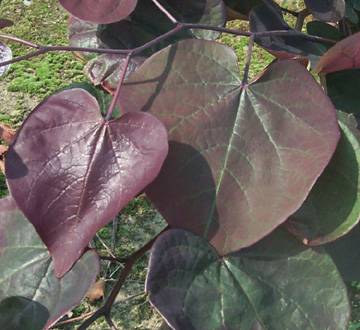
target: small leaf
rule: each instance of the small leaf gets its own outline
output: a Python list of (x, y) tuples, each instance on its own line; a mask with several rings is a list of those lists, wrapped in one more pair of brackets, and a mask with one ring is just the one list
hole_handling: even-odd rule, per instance
[[(12, 52), (11, 50), (4, 41), (0, 40), (0, 63), (8, 61), (12, 59)], [(7, 72), (10, 67), (9, 63), (8, 65), (2, 66), (0, 66), (0, 78)]]
[(31, 221), (53, 257), (56, 276), (62, 277), (82, 254), (88, 243), (98, 230), (112, 220), (127, 203), (156, 177), (167, 153), (168, 146), (166, 130), (160, 121), (150, 114), (135, 112), (106, 123), (101, 115), (98, 103), (94, 97), (83, 89), (71, 89), (53, 95), (39, 105), (29, 116), (20, 129), (7, 154), (6, 167), (6, 175), (10, 192), (25, 215)]
[(360, 218), (360, 171), (359, 167), (360, 159), (360, 143), (358, 137), (351, 132), (356, 130), (356, 121), (354, 116), (350, 127), (345, 115), (346, 123), (339, 118), (339, 124), (341, 133), (341, 137), (336, 150), (330, 162), (313, 187), (304, 203), (297, 212), (292, 215), (285, 224), (288, 230), (302, 240), (304, 244), (313, 245), (320, 245), (334, 240), (350, 231), (358, 222)]
[(77, 261), (72, 269), (61, 279), (56, 278), (54, 274), (54, 265), (48, 251), (33, 227), (21, 212), (10, 195), (0, 200), (0, 329), (5, 330), (22, 330), (26, 329), (37, 330), (47, 329), (61, 317), (81, 302), (95, 281), (100, 269), (100, 259), (95, 251), (88, 251)]
[(346, 288), (331, 258), (321, 249), (307, 248), (281, 228), (257, 244), (240, 252), (220, 258), (212, 247), (201, 238), (190, 232), (175, 229), (167, 231), (159, 237), (152, 248), (146, 282), (146, 290), (150, 292), (149, 300), (175, 330), (220, 329), (245, 330), (262, 329), (289, 329), (296, 330), (313, 329), (346, 330), (350, 311)]
[(345, 13), (345, 0), (304, 0), (307, 7), (311, 12), (315, 18), (323, 21), (336, 23), (344, 17)]
[(88, 298), (91, 303), (92, 303), (96, 300), (101, 299), (99, 298), (104, 297), (105, 285), (105, 280), (103, 279), (99, 279), (93, 286), (89, 292), (87, 293), (86, 298)]
[(121, 90), (119, 106), (123, 113), (137, 109), (152, 113), (162, 120), (169, 132), (169, 154), (158, 177), (144, 191), (171, 227), (188, 229), (203, 237), (215, 247), (219, 254), (223, 255), (253, 244), (272, 231), (300, 207), (318, 177), (330, 160), (340, 136), (334, 107), (320, 86), (303, 66), (293, 61), (282, 61), (270, 66), (259, 79), (248, 85), (241, 84), (236, 56), (232, 49), (216, 43), (197, 40), (186, 40), (153, 55), (131, 76)]
[(332, 25), (319, 21), (311, 21), (306, 24), (308, 34), (309, 34), (325, 38), (335, 40), (333, 41), (338, 41), (342, 39), (342, 37), (340, 31)]
[(16, 131), (7, 125), (3, 124), (0, 124), (0, 139), (1, 139), (8, 144), (11, 144), (12, 140), (15, 135)]
[(96, 0), (79, 0), (75, 1), (71, 0), (59, 0), (59, 2), (64, 9), (68, 11), (72, 15), (83, 20), (95, 23), (106, 24), (122, 20), (131, 14), (131, 13), (135, 8), (138, 0), (104, 0), (100, 1)]
[(313, 71), (315, 73), (330, 73), (349, 69), (358, 68), (360, 67), (360, 31), (338, 42), (325, 53), (314, 68)]
[(0, 29), (7, 27), (13, 26), (14, 24), (14, 22), (10, 20), (6, 19), (0, 19)]

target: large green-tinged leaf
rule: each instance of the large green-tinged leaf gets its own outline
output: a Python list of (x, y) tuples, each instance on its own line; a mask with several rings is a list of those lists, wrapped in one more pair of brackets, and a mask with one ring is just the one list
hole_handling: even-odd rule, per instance
[(164, 233), (156, 241), (150, 256), (149, 267), (146, 283), (146, 290), (150, 292), (149, 300), (172, 327), (177, 330), (217, 329), (248, 330), (263, 330), (267, 329), (278, 330), (290, 329), (295, 330), (316, 330), (320, 329), (335, 330), (347, 330), (350, 309), (345, 286), (331, 258), (321, 249), (314, 249), (306, 247), (281, 228), (252, 247), (221, 258), (206, 241), (190, 232), (176, 229)]
[(326, 22), (316, 21), (309, 21), (306, 26), (308, 34), (309, 34), (329, 39), (336, 41), (342, 40), (342, 36), (340, 32), (337, 28), (330, 24), (324, 23)]
[[(249, 14), (252, 9), (257, 6), (263, 4), (263, 0), (224, 0), (226, 6), (228, 17), (228, 19), (241, 19), (243, 20), (248, 19)], [(270, 0), (266, 1), (269, 3), (275, 8), (279, 9), (279, 6), (274, 1)]]
[(339, 138), (338, 124), (334, 107), (321, 88), (304, 67), (293, 61), (283, 61), (270, 66), (257, 81), (243, 86), (240, 81), (236, 56), (230, 48), (216, 43), (197, 40), (187, 40), (166, 49), (147, 59), (122, 87), (119, 104), (120, 111), (127, 112), (136, 109), (150, 112), (159, 117), (168, 129), (169, 139), (169, 154), (158, 177), (145, 191), (171, 227), (188, 229), (205, 238), (223, 255), (254, 243), (269, 233), (300, 207), (318, 177), (330, 160)]
[(101, 0), (103, 1), (95, 0), (59, 0), (59, 2), (63, 8), (76, 17), (83, 20), (96, 23), (105, 24), (115, 22), (123, 19), (130, 15), (130, 14), (135, 8), (138, 0)]
[(86, 90), (78, 88), (63, 91), (53, 95), (40, 104), (28, 117), (19, 130), (7, 153), (6, 164), (6, 176), (10, 192), (25, 215), (34, 226), (51, 253), (54, 263), (56, 277), (62, 277), (81, 255), (94, 235), (117, 215), (121, 209), (151, 182), (159, 172), (168, 150), (167, 132), (162, 123), (151, 114), (136, 111), (110, 121), (103, 120), (98, 101)]
[(288, 31), (289, 35), (274, 35), (267, 36), (257, 35), (254, 40), (262, 47), (272, 54), (280, 59), (297, 58), (307, 58), (310, 60), (312, 68), (319, 61), (321, 57), (331, 45), (306, 39), (299, 33), (296, 35), (289, 33), (295, 33), (284, 20), (279, 12), (269, 9), (265, 4), (254, 8), (250, 14), (249, 24), (251, 32), (264, 32), (276, 30), (281, 30)]
[(341, 133), (341, 137), (336, 150), (330, 162), (315, 184), (308, 197), (298, 211), (293, 214), (285, 224), (290, 231), (301, 239), (305, 244), (314, 245), (323, 244), (332, 241), (345, 234), (358, 223), (360, 216), (360, 171), (359, 167), (360, 159), (359, 141), (358, 136), (354, 135), (353, 131), (359, 135), (356, 131), (356, 120), (352, 116), (352, 122), (349, 123), (347, 114), (342, 113), (339, 122)]
[(5, 330), (36, 330), (47, 329), (61, 317), (74, 307), (79, 304), (93, 285), (100, 270), (100, 261), (96, 251), (88, 251), (77, 261), (73, 267), (61, 280), (54, 275), (54, 265), (46, 247), (31, 224), (19, 209), (10, 195), (0, 200), (0, 329)]
[(358, 224), (347, 234), (334, 241), (323, 246), (329, 255), (331, 256), (340, 272), (343, 279), (347, 281), (360, 281), (360, 225)]
[(353, 114), (358, 118), (360, 117), (360, 96), (359, 92), (360, 88), (360, 68), (347, 70), (331, 73), (326, 75), (326, 84), (328, 95), (337, 109), (344, 111), (348, 113)]
[(330, 73), (349, 69), (358, 68), (360, 67), (360, 32), (357, 33), (342, 40), (337, 43), (326, 52), (319, 61), (313, 70), (315, 74), (321, 72), (324, 73)]
[(307, 7), (311, 12), (315, 18), (328, 22), (333, 22), (333, 23), (337, 22), (343, 18), (345, 14), (345, 0), (304, 0)]

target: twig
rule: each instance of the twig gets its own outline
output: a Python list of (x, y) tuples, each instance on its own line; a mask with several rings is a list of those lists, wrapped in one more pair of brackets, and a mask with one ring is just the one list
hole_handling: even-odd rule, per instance
[(99, 240), (106, 250), (111, 256), (112, 258), (116, 258), (115, 256), (109, 248), (101, 238), (97, 232), (96, 235), (96, 236)]
[(167, 16), (172, 23), (177, 24), (178, 24), (178, 22), (164, 7), (156, 0), (152, 0), (153, 3)]

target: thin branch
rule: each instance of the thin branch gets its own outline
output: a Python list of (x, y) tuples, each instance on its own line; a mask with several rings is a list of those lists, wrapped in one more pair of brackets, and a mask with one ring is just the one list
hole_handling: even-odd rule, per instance
[(4, 35), (0, 34), (0, 38), (4, 38), (8, 40), (20, 43), (33, 48), (40, 49), (41, 47), (40, 45), (24, 40), (19, 38), (7, 35)]
[(116, 258), (105, 256), (100, 256), (100, 259), (103, 260), (107, 260), (120, 263), (124, 263), (128, 262), (129, 258), (120, 258), (114, 257)]
[(96, 235), (96, 236), (99, 240), (108, 253), (110, 254), (112, 258), (116, 258), (115, 256), (109, 248), (101, 238), (97, 232)]
[(254, 36), (251, 36), (249, 40), (248, 52), (247, 56), (245, 69), (244, 71), (244, 75), (242, 83), (243, 87), (244, 86), (248, 84), (248, 76), (250, 65), (252, 53), (252, 51), (254, 40)]
[(166, 231), (171, 227), (167, 226), (164, 230), (151, 240), (144, 246), (130, 256), (127, 261), (126, 265), (106, 302), (104, 306), (97, 310), (90, 318), (83, 322), (83, 324), (77, 330), (84, 330), (88, 328), (95, 320), (102, 316), (109, 315), (110, 310), (113, 305), (116, 298), (121, 288), (131, 271), (133, 266), (137, 259), (138, 259), (149, 250), (150, 250), (155, 241), (159, 235)]
[(117, 100), (119, 96), (122, 84), (125, 78), (128, 66), (130, 61), (131, 56), (131, 52), (127, 57), (123, 65), (121, 76), (114, 95), (106, 116), (105, 121), (110, 121), (112, 116), (113, 111), (116, 105)]
[(300, 31), (301, 31), (304, 23), (305, 18), (311, 14), (310, 10), (307, 8), (306, 8), (301, 11), (300, 11), (296, 21), (295, 30)]
[(152, 0), (153, 3), (168, 17), (171, 22), (175, 24), (179, 24), (179, 23), (165, 8), (156, 0)]

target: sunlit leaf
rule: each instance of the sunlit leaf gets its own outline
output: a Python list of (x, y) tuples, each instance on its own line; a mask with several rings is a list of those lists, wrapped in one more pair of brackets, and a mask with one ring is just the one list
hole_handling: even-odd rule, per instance
[(358, 68), (360, 67), (360, 32), (357, 33), (342, 40), (337, 43), (326, 52), (317, 64), (313, 70), (315, 74), (321, 72), (324, 73), (330, 73), (349, 69)]
[(243, 330), (286, 329), (299, 330), (312, 329), (347, 330), (350, 311), (346, 288), (331, 258), (321, 249), (307, 248), (281, 228), (252, 247), (231, 255), (220, 257), (206, 241), (190, 232), (175, 229), (163, 233), (155, 243), (150, 256), (149, 267), (146, 283), (146, 290), (150, 292), (149, 299), (174, 330), (221, 329)]
[[(0, 40), (0, 63), (8, 61), (12, 59), (12, 51), (4, 41)], [(10, 65), (6, 65), (4, 66), (0, 66), (0, 78), (7, 72), (10, 67)]]
[(11, 195), (0, 200), (0, 329), (5, 330), (37, 330), (47, 329), (61, 317), (81, 302), (94, 283), (100, 270), (100, 262), (96, 251), (87, 251), (75, 264), (71, 271), (66, 274), (61, 280), (54, 275), (54, 266), (50, 254), (33, 227), (18, 208)]
[[(169, 135), (169, 154), (158, 177), (146, 190), (147, 195), (171, 227), (188, 229), (205, 238), (223, 255), (254, 243), (269, 233), (300, 207), (318, 177), (328, 163), (335, 149), (339, 136), (337, 120), (334, 107), (322, 89), (304, 67), (293, 61), (283, 61), (273, 65), (256, 81), (249, 85), (241, 86), (236, 56), (230, 48), (216, 43), (197, 40), (187, 40), (168, 48), (152, 56), (134, 73), (123, 87), (120, 96), (119, 109), (124, 112), (140, 109), (155, 114), (167, 127)], [(293, 91), (289, 99), (289, 90)]]
[(62, 277), (82, 254), (88, 243), (98, 230), (112, 220), (127, 203), (156, 177), (167, 153), (168, 146), (166, 130), (160, 121), (150, 114), (134, 112), (109, 122), (103, 119), (96, 99), (83, 89), (71, 89), (54, 95), (43, 102), (31, 113), (20, 129), (7, 154), (6, 175), (11, 193), (22, 211), (33, 224), (53, 257), (56, 276)]
[(130, 15), (135, 8), (138, 0), (104, 0), (100, 1), (96, 0), (79, 0), (75, 1), (71, 0), (58, 0), (62, 7), (74, 16), (80, 19), (91, 22), (103, 24), (106, 24), (118, 21), (123, 19)]
[(315, 18), (328, 22), (333, 22), (333, 23), (337, 22), (343, 18), (345, 14), (345, 0), (304, 0), (307, 7), (311, 12)]
[(290, 231), (301, 239), (305, 244), (314, 245), (323, 244), (332, 241), (345, 234), (358, 223), (360, 216), (360, 171), (359, 167), (360, 159), (360, 140), (352, 132), (357, 130), (356, 125), (356, 121), (354, 117), (350, 124), (347, 120), (347, 114), (344, 114), (346, 122), (339, 118), (339, 123), (341, 131), (341, 137), (336, 150), (329, 164), (317, 181), (306, 200), (299, 210), (293, 214), (285, 224)]

